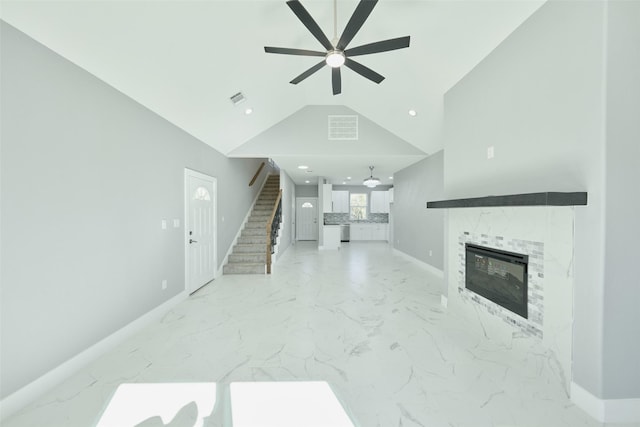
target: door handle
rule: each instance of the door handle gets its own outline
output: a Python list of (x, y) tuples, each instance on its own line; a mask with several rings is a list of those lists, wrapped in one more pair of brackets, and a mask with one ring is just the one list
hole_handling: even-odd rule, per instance
[(192, 244), (193, 243), (197, 243), (197, 241), (192, 239), (189, 239), (189, 243)]

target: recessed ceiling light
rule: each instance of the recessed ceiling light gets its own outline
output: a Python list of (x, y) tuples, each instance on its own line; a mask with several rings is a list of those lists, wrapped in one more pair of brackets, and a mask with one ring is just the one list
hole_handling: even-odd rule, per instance
[(345, 185), (346, 183), (346, 181), (343, 181), (342, 184)]
[(415, 117), (417, 114), (416, 110), (411, 109), (411, 110), (408, 111), (408, 114), (413, 117)]
[(305, 183), (310, 183), (310, 181), (309, 180), (305, 180)]
[(393, 180), (393, 176), (389, 176), (389, 179), (392, 180)]
[(299, 164), (298, 169), (305, 170), (309, 168), (308, 166), (304, 165), (300, 165)]
[(248, 115), (252, 114), (253, 110), (252, 108), (248, 108), (245, 110), (245, 114)]
[(349, 180), (353, 179), (349, 176), (345, 179)]

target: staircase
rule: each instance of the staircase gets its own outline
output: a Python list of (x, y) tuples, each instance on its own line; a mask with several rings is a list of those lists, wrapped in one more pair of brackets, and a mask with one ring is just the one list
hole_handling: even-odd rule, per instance
[[(232, 252), (229, 256), (228, 262), (223, 268), (223, 274), (266, 274), (266, 254), (267, 242), (266, 225), (272, 213), (280, 190), (279, 175), (270, 175), (267, 180), (239, 237), (237, 243), (234, 247)], [(274, 222), (273, 227), (279, 228), (280, 224)]]

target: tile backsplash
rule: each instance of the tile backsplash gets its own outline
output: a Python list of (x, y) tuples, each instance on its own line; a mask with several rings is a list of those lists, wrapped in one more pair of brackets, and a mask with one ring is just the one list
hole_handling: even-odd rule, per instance
[(353, 221), (349, 219), (349, 213), (324, 213), (324, 224), (332, 224), (355, 223), (389, 223), (389, 214), (385, 213), (369, 213), (368, 218), (364, 220)]

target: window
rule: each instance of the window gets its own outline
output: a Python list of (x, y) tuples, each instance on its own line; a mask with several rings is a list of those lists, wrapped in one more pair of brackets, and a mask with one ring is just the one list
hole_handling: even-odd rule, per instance
[(350, 193), (350, 219), (355, 220), (362, 220), (367, 219), (367, 194)]
[(193, 198), (195, 200), (202, 200), (207, 201), (211, 200), (211, 198), (209, 193), (207, 189), (203, 187), (198, 187), (194, 193)]

